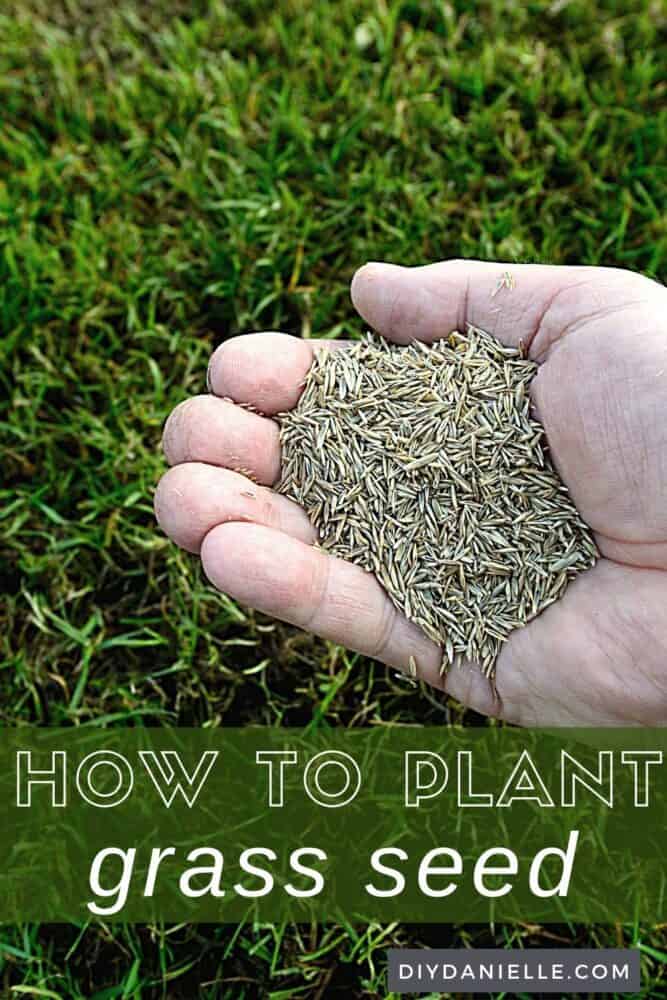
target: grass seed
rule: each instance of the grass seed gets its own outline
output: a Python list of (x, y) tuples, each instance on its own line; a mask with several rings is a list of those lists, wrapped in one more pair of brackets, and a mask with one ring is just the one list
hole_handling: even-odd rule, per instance
[(505, 347), (479, 328), (471, 326), (433, 344), (393, 345), (372, 334), (346, 350), (317, 353), (296, 408), (279, 416), (283, 460), (279, 491), (305, 507), (323, 548), (374, 573), (396, 607), (443, 649), (442, 670), (462, 660), (476, 661), (490, 677), (505, 639), (559, 598), (575, 575), (592, 566), (599, 555), (590, 530), (580, 516), (551, 461), (541, 424), (531, 415), (529, 387), (538, 367), (518, 349)]

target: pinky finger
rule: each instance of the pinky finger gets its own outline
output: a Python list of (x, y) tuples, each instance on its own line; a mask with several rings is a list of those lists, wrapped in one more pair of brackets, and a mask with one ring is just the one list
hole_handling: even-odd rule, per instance
[(397, 612), (374, 577), (361, 568), (266, 526), (233, 522), (217, 526), (206, 535), (201, 548), (201, 558), (205, 574), (215, 586), (242, 603), (401, 669), (407, 669), (411, 656), (416, 660), (422, 674), (433, 682), (438, 673), (439, 656), (437, 647)]
[(492, 712), (493, 702), (488, 683), (478, 669), (466, 666), (452, 671), (445, 678), (440, 675), (440, 648), (397, 611), (376, 579), (363, 569), (271, 528), (255, 524), (227, 523), (213, 528), (207, 535), (201, 547), (202, 564), (208, 578), (218, 588), (244, 604), (402, 670), (407, 670), (413, 657), (418, 677), (436, 687), (445, 689), (481, 712)]

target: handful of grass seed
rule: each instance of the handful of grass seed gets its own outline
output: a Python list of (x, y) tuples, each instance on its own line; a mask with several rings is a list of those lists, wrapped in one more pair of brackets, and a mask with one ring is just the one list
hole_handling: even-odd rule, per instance
[(348, 349), (318, 352), (296, 409), (280, 416), (283, 463), (279, 490), (305, 507), (325, 549), (374, 573), (397, 608), (443, 648), (443, 670), (465, 658), (476, 662), (491, 676), (503, 641), (562, 595), (572, 577), (596, 562), (597, 552), (590, 530), (579, 515), (548, 456), (542, 426), (531, 416), (528, 388), (537, 366), (516, 349), (504, 347), (483, 331), (469, 326), (465, 335), (457, 332), (429, 346), (417, 342), (398, 347), (372, 335)]

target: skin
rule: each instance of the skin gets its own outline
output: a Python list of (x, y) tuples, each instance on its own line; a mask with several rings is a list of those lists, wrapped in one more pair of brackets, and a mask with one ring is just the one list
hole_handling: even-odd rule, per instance
[(281, 469), (278, 426), (270, 417), (295, 405), (315, 350), (333, 347), (272, 332), (236, 337), (216, 349), (207, 374), (211, 395), (194, 397), (179, 405), (167, 419), (163, 442), (170, 469), (159, 483), (154, 504), (159, 524), (178, 545), (200, 556), (209, 581), (238, 601), (404, 670), (414, 655), (420, 677), (478, 711), (524, 725), (654, 725), (667, 723), (667, 289), (633, 272), (607, 268), (512, 265), (456, 260), (415, 268), (370, 262), (354, 274), (351, 300), (368, 325), (389, 339), (403, 344), (411, 337), (429, 343), (470, 322), (512, 346), (522, 342), (540, 366), (530, 391), (537, 416), (543, 423), (554, 461), (580, 512), (594, 531), (602, 559), (572, 583), (563, 597), (527, 626), (513, 633), (500, 652), (494, 689), (473, 663), (439, 676), (440, 650), (394, 609), (373, 575), (313, 547), (314, 532), (302, 508), (272, 491)]

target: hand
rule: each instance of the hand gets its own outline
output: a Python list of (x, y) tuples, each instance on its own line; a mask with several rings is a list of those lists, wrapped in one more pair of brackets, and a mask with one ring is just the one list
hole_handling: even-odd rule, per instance
[[(173, 410), (164, 430), (164, 450), (171, 468), (159, 483), (154, 507), (161, 526), (177, 544), (199, 555), (211, 583), (241, 602), (404, 670), (414, 655), (422, 678), (480, 712), (525, 725), (622, 725), (667, 723), (667, 290), (642, 276), (616, 269), (452, 261), (413, 269), (374, 263), (361, 267), (352, 280), (352, 302), (368, 324), (384, 336), (402, 344), (415, 337), (429, 343), (470, 322), (510, 345), (522, 343), (540, 367), (530, 389), (537, 416), (544, 426), (554, 461), (581, 514), (593, 529), (602, 557), (595, 567), (577, 578), (559, 601), (507, 640), (498, 659), (495, 689), (473, 664), (439, 675), (439, 648), (396, 611), (373, 576), (312, 546), (315, 534), (303, 509), (271, 490), (280, 470), (279, 432), (271, 416), (294, 406), (315, 351), (332, 346), (273, 333), (246, 335), (224, 343), (213, 355), (209, 370), (210, 395), (193, 397)], [(250, 404), (257, 413), (233, 404)]]

